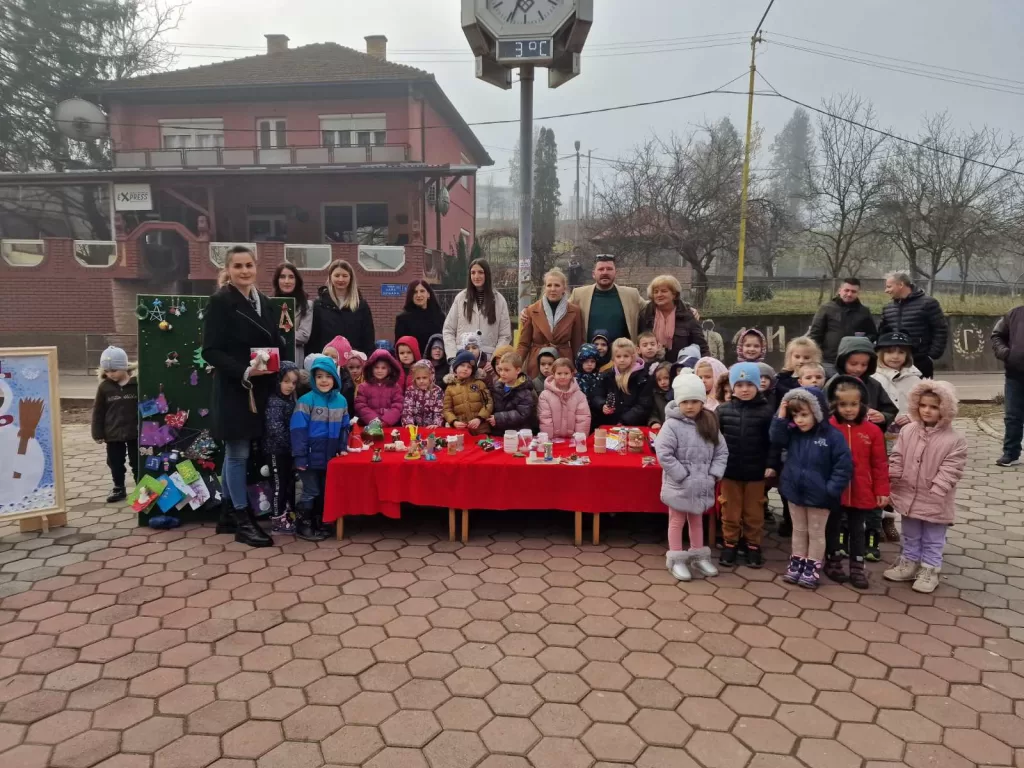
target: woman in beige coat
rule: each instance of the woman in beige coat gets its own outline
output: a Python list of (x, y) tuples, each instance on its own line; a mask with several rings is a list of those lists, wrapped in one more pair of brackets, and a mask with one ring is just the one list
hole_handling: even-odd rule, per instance
[(525, 309), (525, 317), (520, 330), (517, 352), (525, 361), (529, 378), (535, 378), (539, 372), (537, 360), (540, 351), (546, 347), (553, 347), (559, 352), (557, 356), (572, 359), (584, 340), (584, 323), (580, 308), (567, 300), (567, 277), (560, 269), (554, 268), (544, 276), (543, 296)]

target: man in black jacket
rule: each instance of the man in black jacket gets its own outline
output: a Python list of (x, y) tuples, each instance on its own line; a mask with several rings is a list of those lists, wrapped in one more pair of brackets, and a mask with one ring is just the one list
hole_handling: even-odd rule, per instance
[(923, 378), (932, 378), (934, 371), (933, 361), (944, 355), (948, 334), (948, 329), (943, 311), (938, 301), (914, 286), (909, 275), (904, 272), (892, 272), (887, 275), (885, 292), (892, 298), (892, 302), (883, 308), (881, 322), (878, 329), (880, 334), (899, 331), (909, 336), (913, 343), (912, 351), (914, 364), (921, 372)]
[(1005, 373), (1004, 398), (1004, 439), (1002, 456), (996, 461), (997, 465), (1005, 467), (1020, 465), (1021, 446), (1024, 435), (1024, 306), (1018, 306), (1001, 318), (994, 327), (991, 336), (992, 345), (996, 358), (1004, 363)]
[(843, 282), (837, 295), (830, 301), (820, 307), (812, 321), (808, 334), (822, 350), (823, 362), (826, 366), (826, 376), (831, 377), (835, 372), (835, 364), (841, 339), (850, 336), (865, 336), (873, 342), (877, 337), (877, 330), (869, 309), (859, 301), (860, 279), (848, 276)]

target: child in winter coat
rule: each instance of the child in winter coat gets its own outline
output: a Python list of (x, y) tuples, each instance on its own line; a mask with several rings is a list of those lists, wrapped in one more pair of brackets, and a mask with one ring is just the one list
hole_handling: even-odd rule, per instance
[(346, 455), (350, 420), (347, 401), (340, 392), (341, 380), (337, 369), (330, 357), (320, 356), (311, 363), (313, 389), (298, 400), (290, 422), (290, 434), (293, 460), (303, 487), (295, 514), (296, 536), (307, 541), (322, 541), (327, 535), (312, 511), (323, 494), (328, 462), (336, 455)]
[(558, 352), (556, 348), (552, 347), (544, 347), (538, 352), (537, 363), (539, 372), (538, 376), (533, 379), (533, 386), (538, 397), (544, 392), (547, 378), (551, 375), (554, 363), (558, 356)]
[[(715, 507), (716, 483), (724, 476), (728, 459), (728, 449), (714, 414), (703, 407), (706, 397), (705, 384), (691, 372), (685, 370), (672, 383), (674, 400), (668, 403), (665, 422), (653, 444), (662, 470), (661, 500), (669, 509), (667, 568), (678, 581), (689, 581), (692, 577), (690, 564), (704, 577), (715, 577), (719, 573), (712, 563), (710, 549), (703, 544), (703, 515)], [(682, 547), (683, 528), (688, 525), (690, 549), (685, 552)]]
[(449, 372), (449, 364), (446, 356), (443, 337), (443, 334), (433, 334), (429, 339), (423, 357), (431, 362), (434, 370), (435, 382), (443, 391), (444, 385), (444, 378)]
[(611, 363), (611, 341), (607, 331), (603, 329), (596, 329), (591, 337), (590, 343), (597, 349), (598, 355), (598, 369), (600, 373), (609, 370)]
[(599, 353), (595, 345), (586, 343), (581, 346), (576, 355), (576, 381), (581, 391), (589, 400), (595, 393), (600, 382), (599, 363)]
[(648, 388), (646, 371), (635, 369), (637, 355), (635, 345), (629, 339), (622, 338), (615, 340), (612, 349), (612, 369), (603, 373), (590, 403), (596, 425), (607, 425), (622, 424), (628, 426), (646, 425), (652, 408), (651, 394)]
[(670, 378), (671, 364), (667, 362), (655, 364), (654, 372), (650, 375), (648, 385), (651, 389), (652, 408), (648, 423), (650, 427), (660, 427), (665, 421), (666, 407), (673, 397)]
[(643, 366), (650, 373), (651, 366), (664, 358), (664, 350), (659, 343), (654, 333), (650, 331), (644, 331), (637, 338), (637, 349), (639, 359)]
[(957, 400), (952, 386), (946, 382), (922, 380), (910, 392), (908, 406), (911, 423), (902, 428), (890, 458), (890, 473), (893, 506), (902, 517), (902, 552), (897, 564), (883, 573), (885, 579), (892, 581), (914, 581), (913, 590), (930, 594), (937, 588), (947, 530), (954, 522), (956, 488), (966, 465), (968, 446), (966, 438), (953, 429), (952, 422), (957, 413)]
[(900, 427), (910, 423), (909, 408), (909, 395), (914, 386), (922, 380), (921, 371), (913, 365), (912, 342), (906, 334), (897, 331), (880, 335), (875, 345), (877, 356), (877, 367), (871, 377), (880, 384), (897, 410), (897, 415), (886, 432), (887, 449), (891, 450), (896, 441)]
[(403, 390), (400, 383), (402, 372), (399, 364), (392, 355), (384, 349), (376, 349), (370, 356), (364, 367), (364, 376), (366, 380), (360, 387), (355, 397), (355, 411), (362, 424), (366, 425), (378, 418), (384, 427), (394, 427), (401, 421), (403, 404)]
[(764, 562), (761, 546), (763, 536), (765, 481), (775, 476), (779, 462), (779, 450), (774, 450), (769, 439), (769, 429), (773, 413), (771, 405), (759, 389), (760, 371), (755, 363), (738, 363), (729, 370), (731, 399), (719, 405), (715, 413), (728, 448), (728, 461), (721, 487), (721, 508), (724, 545), (720, 557), (720, 564), (729, 567), (735, 566), (741, 533), (747, 544), (746, 556), (748, 567), (761, 568)]
[(449, 426), (459, 429), (468, 429), (471, 434), (487, 434), (490, 430), (489, 418), (493, 411), (493, 403), (483, 375), (477, 368), (477, 359), (470, 350), (461, 350), (452, 361), (452, 372), (445, 377), (446, 385), (443, 404), (443, 414), (446, 422)]
[(704, 407), (714, 413), (720, 403), (715, 396), (715, 385), (718, 379), (724, 375), (726, 383), (728, 379), (728, 369), (718, 358), (708, 356), (699, 359), (694, 369), (694, 373), (704, 382), (707, 399)]
[(538, 404), (539, 428), (553, 440), (570, 440), (575, 433), (589, 434), (591, 419), (589, 403), (574, 377), (574, 371), (571, 361), (567, 358), (559, 358), (554, 362), (551, 375), (545, 383), (545, 390), (541, 393)]
[(775, 395), (774, 391), (775, 387), (776, 371), (764, 361), (757, 363), (760, 374), (760, 389), (765, 395), (768, 400), (772, 402)]
[(138, 385), (128, 361), (126, 352), (121, 348), (110, 346), (101, 354), (98, 386), (92, 416), (91, 434), (96, 443), (106, 443), (107, 464), (111, 473), (113, 486), (106, 503), (115, 503), (127, 498), (125, 463), (127, 457), (135, 482), (139, 479), (138, 456)]
[(825, 369), (823, 365), (819, 363), (807, 363), (799, 367), (797, 374), (797, 382), (799, 386), (804, 388), (813, 387), (824, 390), (826, 381)]
[(350, 342), (343, 336), (335, 336), (323, 349), (322, 354), (327, 355), (333, 359), (336, 365), (344, 366), (351, 356), (352, 350)]
[(364, 374), (364, 367), (367, 361), (366, 354), (360, 351), (353, 350), (345, 367), (353, 383), (353, 403), (355, 394), (358, 390), (359, 386), (364, 383), (365, 379)]
[(523, 371), (523, 360), (519, 354), (513, 351), (504, 353), (500, 358), (495, 357), (497, 378), (491, 387), (493, 411), (488, 420), (496, 433), (511, 429), (517, 430), (530, 427), (534, 423), (536, 411), (536, 396), (532, 384)]
[[(867, 421), (866, 389), (857, 378), (842, 375), (835, 378), (826, 391), (832, 413), (830, 423), (841, 432), (850, 450), (853, 463), (853, 479), (843, 492), (838, 506), (831, 507), (826, 527), (826, 556), (825, 575), (837, 583), (850, 582), (856, 589), (867, 589), (869, 585), (864, 563), (864, 533), (865, 515), (888, 503), (890, 488), (884, 436), (878, 426)], [(850, 571), (848, 578), (844, 568), (845, 555), (840, 548), (849, 549)], [(848, 535), (848, 544), (839, 541), (844, 518)]]
[(737, 362), (743, 363), (748, 362), (758, 363), (764, 360), (767, 348), (766, 339), (763, 333), (755, 328), (750, 328), (743, 331), (736, 340), (736, 346)]
[(411, 365), (409, 373), (410, 386), (405, 390), (402, 417), (402, 426), (414, 425), (420, 427), (439, 427), (444, 423), (443, 410), (443, 390), (434, 383), (433, 367), (429, 360), (418, 360)]
[(782, 398), (791, 390), (801, 385), (798, 380), (799, 372), (802, 366), (812, 363), (821, 365), (822, 359), (822, 353), (816, 342), (808, 336), (802, 336), (793, 339), (787, 344), (785, 354), (783, 367), (776, 376), (774, 392), (777, 403), (781, 403)]
[(782, 471), (780, 490), (789, 501), (793, 529), (791, 559), (783, 580), (812, 589), (818, 587), (826, 545), (825, 529), (830, 509), (838, 503), (853, 474), (853, 464), (849, 448), (842, 434), (828, 422), (828, 405), (822, 390), (797, 388), (787, 393), (771, 426), (772, 444), (788, 451), (787, 461)]
[(403, 382), (405, 389), (413, 385), (409, 378), (409, 372), (412, 364), (421, 358), (419, 344), (415, 337), (411, 336), (402, 336), (396, 342), (396, 357), (402, 369), (403, 375)]
[(295, 502), (294, 465), (292, 455), (290, 424), (296, 404), (295, 392), (299, 382), (298, 369), (294, 363), (282, 361), (278, 375), (278, 386), (268, 399), (265, 409), (262, 449), (269, 468), (272, 485), (272, 518), (273, 532), (291, 534), (295, 532), (293, 507)]

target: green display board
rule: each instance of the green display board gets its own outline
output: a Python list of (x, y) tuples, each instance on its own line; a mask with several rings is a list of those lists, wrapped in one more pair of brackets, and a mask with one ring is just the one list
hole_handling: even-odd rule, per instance
[[(222, 457), (222, 446), (210, 437), (213, 370), (202, 358), (203, 336), (203, 320), (209, 297), (140, 294), (137, 298), (138, 338), (138, 385), (140, 409), (140, 467), (144, 475), (159, 477), (175, 472), (171, 456), (176, 450), (178, 459), (192, 461), (202, 475), (210, 480), (209, 485), (215, 485)], [(285, 342), (285, 360), (294, 358), (294, 300), (274, 298), (269, 301)], [(168, 513), (184, 521), (210, 519), (216, 506), (212, 501), (196, 510), (187, 505)], [(145, 525), (152, 514), (161, 514), (154, 504), (147, 512), (139, 514), (139, 525)]]

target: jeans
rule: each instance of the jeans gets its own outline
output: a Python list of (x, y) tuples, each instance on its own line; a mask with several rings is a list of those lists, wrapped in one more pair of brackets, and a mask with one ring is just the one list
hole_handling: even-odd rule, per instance
[(325, 470), (306, 469), (298, 471), (298, 477), (302, 484), (302, 490), (299, 501), (298, 507), (302, 509), (311, 509), (316, 501), (320, 498), (323, 492), (326, 474)]
[(232, 504), (234, 509), (243, 510), (247, 508), (248, 504), (246, 476), (248, 459), (250, 454), (250, 442), (247, 438), (242, 440), (229, 440), (225, 442), (225, 452), (222, 475), (225, 500)]
[(792, 541), (791, 547), (793, 556), (818, 562), (824, 559), (825, 547), (825, 535), (826, 522), (829, 516), (828, 510), (822, 508), (808, 507), (796, 504), (791, 501), (789, 505), (793, 528)]
[(948, 526), (944, 524), (924, 521), (914, 518), (903, 516), (902, 523), (903, 557), (910, 561), (934, 567), (940, 567), (942, 563), (942, 556)]
[(826, 525), (826, 550), (828, 554), (834, 554), (839, 548), (839, 536), (843, 526), (843, 519), (845, 515), (847, 525), (848, 539), (846, 546), (851, 562), (863, 562), (865, 552), (865, 519), (872, 511), (843, 506), (839, 506), (832, 509), (829, 513)]
[(703, 514), (675, 510), (670, 508), (668, 533), (669, 547), (671, 551), (682, 551), (683, 530), (688, 522), (689, 532), (689, 541), (691, 550), (703, 548)]
[(1012, 378), (1006, 376), (1004, 387), (1004, 428), (1003, 455), (1013, 459), (1019, 459), (1021, 455), (1021, 445), (1024, 438), (1024, 381)]
[(126, 456), (131, 468), (133, 477), (137, 481), (139, 476), (138, 461), (139, 455), (137, 441), (123, 441), (119, 442), (106, 442), (107, 464), (110, 469), (113, 485), (118, 488), (124, 488), (126, 481), (125, 462)]

